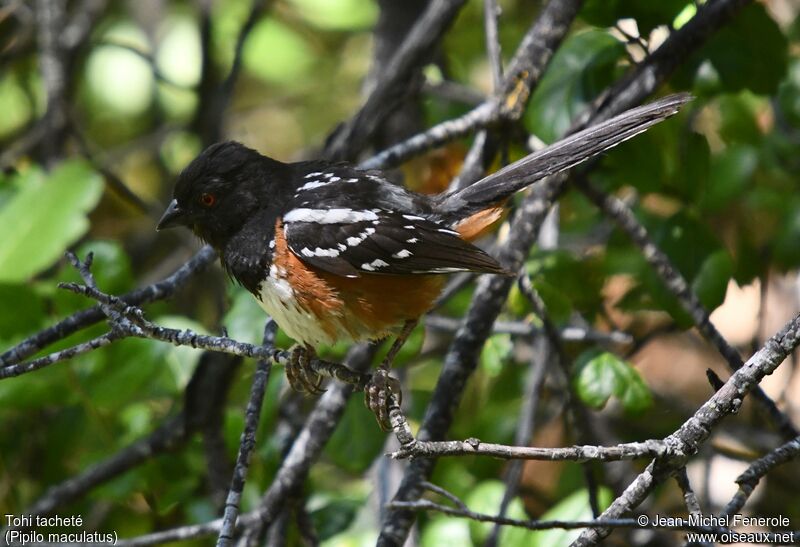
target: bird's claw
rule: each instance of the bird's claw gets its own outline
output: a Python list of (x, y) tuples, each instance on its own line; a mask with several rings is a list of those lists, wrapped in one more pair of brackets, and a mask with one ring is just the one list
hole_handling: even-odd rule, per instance
[(315, 395), (326, 391), (321, 388), (323, 377), (310, 367), (311, 360), (314, 356), (314, 351), (303, 346), (295, 345), (290, 350), (290, 358), (285, 368), (287, 379), (292, 389), (298, 392)]
[(365, 404), (369, 410), (374, 413), (381, 428), (385, 431), (391, 431), (391, 423), (389, 417), (390, 400), (392, 395), (396, 396), (398, 405), (402, 399), (402, 393), (400, 387), (400, 382), (395, 378), (389, 376), (388, 370), (379, 367), (373, 374), (364, 391), (365, 397)]

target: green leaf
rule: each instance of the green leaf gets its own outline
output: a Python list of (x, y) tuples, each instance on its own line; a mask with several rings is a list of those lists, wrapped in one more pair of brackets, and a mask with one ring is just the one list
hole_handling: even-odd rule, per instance
[(569, 127), (573, 118), (613, 80), (617, 62), (624, 53), (624, 45), (606, 32), (595, 30), (591, 30), (569, 37), (558, 50), (554, 56), (548, 69), (533, 95), (525, 119), (526, 128), (546, 142), (552, 142), (564, 134)]
[[(480, 513), (494, 515), (498, 513), (506, 487), (500, 480), (488, 480), (476, 485), (464, 501), (471, 510)], [(533, 532), (525, 529), (507, 526), (502, 528), (498, 544), (507, 547), (525, 547), (531, 544)], [(494, 526), (492, 523), (469, 520), (469, 527), (473, 545), (480, 545), (484, 543)], [(506, 517), (525, 520), (529, 518), (526, 513), (522, 503), (519, 498), (514, 498), (509, 505), (506, 512)]]
[(38, 172), (22, 175), (20, 189), (0, 212), (0, 227), (5, 235), (0, 246), (0, 282), (19, 282), (27, 280), (51, 265), (61, 256), (65, 249), (87, 231), (89, 224), (86, 213), (92, 210), (101, 196), (103, 185), (100, 177), (83, 161), (72, 160), (63, 163), (47, 176)]
[(787, 201), (792, 205), (790, 209), (783, 220), (774, 241), (774, 251), (776, 261), (782, 266), (787, 269), (797, 267), (800, 263), (800, 224), (800, 198), (794, 197)]
[(470, 545), (470, 535), (468, 523), (465, 519), (457, 519), (447, 516), (438, 516), (432, 518), (422, 531), (420, 542), (421, 547), (462, 547), (466, 545)]
[(385, 435), (378, 426), (374, 416), (365, 408), (362, 397), (353, 397), (348, 402), (344, 415), (325, 449), (325, 455), (337, 465), (348, 472), (359, 473), (366, 471), (381, 451), (385, 440)]
[(291, 0), (303, 18), (319, 28), (334, 30), (365, 29), (371, 27), (377, 19), (378, 11), (376, 3), (369, 0)]
[(787, 40), (779, 26), (768, 14), (764, 5), (760, 3), (752, 3), (742, 9), (732, 22), (724, 26), (713, 35), (707, 44), (691, 57), (677, 75), (676, 80), (684, 84), (696, 75), (698, 68), (708, 59), (718, 75), (723, 89), (730, 91), (737, 91), (748, 89), (757, 94), (774, 94), (787, 69), (788, 49)]
[(668, 185), (677, 191), (678, 196), (686, 202), (693, 203), (702, 191), (704, 181), (709, 179), (711, 159), (709, 143), (705, 136), (695, 132), (686, 132), (681, 134), (681, 142), (679, 150), (679, 169)]
[(778, 94), (778, 101), (782, 114), (786, 117), (788, 122), (795, 127), (800, 127), (800, 59), (794, 58), (790, 62), (788, 77), (780, 84)]
[(692, 283), (692, 288), (705, 308), (710, 311), (721, 305), (725, 297), (729, 281), (733, 275), (734, 269), (733, 261), (727, 251), (719, 250), (707, 258)]
[(323, 541), (328, 539), (346, 530), (352, 523), (358, 511), (363, 505), (363, 501), (354, 499), (340, 498), (334, 500), (311, 512), (310, 516), (315, 525), (319, 539)]
[(743, 143), (758, 146), (762, 144), (764, 136), (758, 125), (757, 118), (763, 107), (763, 101), (749, 93), (745, 92), (734, 95), (722, 95), (717, 101), (717, 107), (719, 111), (719, 131), (720, 135), (726, 143), (733, 144)]
[(487, 372), (492, 377), (497, 376), (502, 370), (505, 363), (513, 348), (510, 334), (497, 334), (490, 337), (483, 346), (480, 359), (481, 368)]
[(264, 326), (268, 316), (248, 291), (240, 287), (234, 287), (233, 291), (232, 302), (222, 321), (226, 328), (230, 337), (243, 342), (260, 345), (263, 339)]
[(640, 33), (646, 37), (657, 25), (670, 25), (690, 1), (684, 0), (658, 0), (652, 1), (630, 0), (587, 0), (580, 13), (581, 17), (589, 23), (596, 26), (611, 27), (620, 19), (627, 18), (632, 18), (636, 20)]
[(12, 284), (0, 283), (0, 301), (2, 305), (0, 309), (0, 339), (7, 342), (17, 337), (21, 337), (37, 330), (41, 325), (45, 316), (45, 305), (42, 299), (31, 287), (21, 284)]
[(578, 258), (570, 252), (561, 250), (536, 251), (527, 262), (528, 271), (533, 275), (534, 285), (545, 303), (549, 315), (554, 322), (563, 323), (568, 319), (574, 309), (591, 318), (601, 308), (601, 295), (604, 277), (600, 261), (593, 257)]
[(652, 405), (652, 397), (649, 390), (636, 370), (630, 364), (611, 353), (594, 350), (590, 350), (581, 354), (576, 361), (576, 371), (573, 380), (574, 387), (581, 400), (587, 405), (596, 409), (602, 409), (612, 396), (616, 397), (621, 403), (625, 412), (631, 415), (638, 415)]
[(314, 58), (313, 52), (304, 38), (286, 25), (272, 18), (264, 18), (255, 25), (245, 43), (242, 55), (243, 64), (250, 73), (267, 82), (289, 84), (297, 81), (303, 77), (313, 64)]
[(656, 220), (657, 224), (650, 228), (655, 243), (670, 259), (683, 275), (689, 280), (693, 280), (703, 263), (709, 255), (719, 249), (720, 245), (716, 238), (707, 227), (694, 216), (685, 210), (681, 210), (672, 216), (664, 220)]
[[(540, 520), (557, 520), (568, 521), (591, 520), (593, 516), (590, 504), (588, 491), (584, 489), (575, 492), (561, 501), (541, 516)], [(567, 547), (580, 536), (581, 530), (573, 530), (554, 529), (534, 532), (532, 540), (528, 547)], [(598, 491), (598, 504), (602, 511), (610, 505), (613, 498), (612, 492), (607, 488), (601, 487)]]
[(701, 200), (701, 208), (710, 211), (719, 211), (744, 192), (754, 173), (758, 164), (758, 153), (753, 147), (744, 145), (732, 145), (723, 150), (719, 155), (714, 156), (708, 179), (706, 188)]

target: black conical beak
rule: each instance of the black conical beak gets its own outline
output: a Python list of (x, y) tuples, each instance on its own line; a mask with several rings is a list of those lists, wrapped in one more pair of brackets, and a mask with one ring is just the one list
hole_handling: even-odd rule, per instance
[(184, 211), (179, 208), (177, 200), (173, 199), (170, 203), (160, 220), (156, 228), (158, 231), (183, 224), (184, 215)]

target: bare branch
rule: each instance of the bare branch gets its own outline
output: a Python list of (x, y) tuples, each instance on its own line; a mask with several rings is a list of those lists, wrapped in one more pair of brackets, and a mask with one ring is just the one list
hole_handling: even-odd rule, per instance
[[(497, 315), (510, 285), (502, 279), (489, 280), (485, 277), (479, 281), (467, 319), (445, 359), (445, 365), (424, 419), (420, 436), (424, 440), (442, 438), (448, 429), (466, 381), (474, 368), (479, 350), (490, 332), (493, 320)], [(653, 55), (639, 65), (633, 73), (619, 82), (607, 100), (585, 115), (573, 125), (572, 131), (578, 130), (590, 122), (608, 118), (639, 102), (648, 95), (694, 50), (723, 25), (746, 3), (742, 0), (719, 0), (701, 8), (692, 20), (670, 36)], [(531, 188), (531, 193), (523, 202), (501, 253), (502, 263), (508, 265), (520, 264), (534, 240), (538, 228), (550, 206), (563, 191), (566, 179), (563, 175), (548, 178)], [(381, 546), (402, 546), (414, 519), (413, 513), (399, 509), (388, 510), (383, 522), (378, 542)], [(433, 469), (434, 460), (416, 460), (412, 462), (395, 497), (398, 502), (418, 499), (421, 493), (418, 482), (428, 478)], [(637, 486), (636, 491), (644, 490)]]
[(402, 96), (406, 91), (414, 71), (429, 60), (432, 53), (444, 33), (449, 27), (464, 4), (466, 0), (435, 0), (429, 3), (428, 7), (409, 33), (402, 45), (382, 73), (383, 77), (378, 81), (369, 97), (358, 113), (354, 116), (332, 136), (326, 148), (326, 156), (330, 159), (351, 159), (366, 143), (383, 121), (394, 109), (398, 103), (398, 95)]
[(548, 448), (500, 445), (492, 443), (485, 443), (473, 438), (462, 441), (418, 441), (408, 448), (403, 448), (389, 455), (395, 459), (416, 458), (432, 458), (446, 456), (471, 456), (478, 455), (504, 459), (559, 461), (567, 460), (580, 462), (589, 461), (615, 461), (659, 457), (664, 456), (669, 449), (661, 440), (652, 440), (622, 444), (610, 447), (603, 447), (591, 445), (560, 448)]
[[(563, 342), (594, 342), (620, 344), (629, 344), (633, 342), (633, 338), (630, 334), (620, 331), (605, 332), (579, 326), (567, 326), (556, 330), (557, 338)], [(530, 337), (541, 333), (543, 329), (526, 321), (503, 321), (499, 320), (494, 323), (492, 332), (496, 334), (509, 334), (513, 336), (521, 336)], [(427, 315), (425, 319), (425, 326), (430, 329), (448, 332), (457, 332), (463, 323), (460, 319), (438, 315)]]
[(10, 365), (0, 368), (0, 380), (7, 378), (14, 377), (41, 369), (61, 361), (66, 360), (110, 344), (115, 341), (124, 337), (119, 333), (109, 332), (86, 342), (50, 354), (27, 362)]
[[(638, 221), (633, 213), (623, 201), (610, 194), (605, 194), (593, 187), (586, 178), (578, 178), (578, 187), (595, 205), (616, 222), (619, 226), (641, 250), (644, 258), (662, 280), (667, 288), (677, 299), (683, 308), (690, 316), (700, 332), (719, 352), (727, 362), (730, 370), (737, 370), (744, 364), (738, 352), (727, 342), (710, 320), (710, 315), (692, 289), (687, 281), (675, 267), (665, 253), (658, 248), (645, 229)], [(798, 435), (798, 431), (786, 414), (780, 411), (775, 403), (757, 386), (753, 391), (753, 395), (772, 422), (785, 439)]]
[(800, 457), (800, 435), (777, 448), (776, 448), (754, 462), (736, 479), (739, 489), (723, 511), (722, 515), (732, 515), (738, 513), (743, 507), (762, 477), (775, 467)]
[[(344, 411), (347, 401), (353, 390), (352, 386), (336, 383), (321, 397), (293, 444), (269, 488), (262, 498), (258, 508), (240, 516), (238, 526), (242, 528), (247, 528), (265, 522), (272, 522), (283, 506), (286, 496), (293, 492), (304, 481), (311, 466), (318, 458), (323, 448), (339, 421)], [(128, 547), (136, 547), (206, 536), (218, 533), (222, 526), (222, 518), (198, 525), (185, 526), (141, 536), (127, 540), (120, 540), (117, 545)], [(355, 371), (363, 371), (368, 367), (375, 352), (375, 346), (360, 346), (352, 348), (345, 363)]]
[(570, 0), (566, 2), (553, 1), (548, 4), (523, 38), (510, 64), (502, 87), (497, 89), (494, 95), (476, 108), (461, 117), (446, 121), (383, 151), (362, 163), (361, 168), (385, 168), (394, 166), (415, 155), (461, 137), (475, 130), (495, 124), (502, 120), (515, 120), (521, 116), (532, 89), (543, 73), (553, 54), (565, 35), (580, 5), (580, 0)]
[[(241, 498), (245, 483), (251, 454), (255, 447), (256, 437), (264, 396), (269, 379), (272, 361), (264, 359), (258, 361), (245, 414), (245, 426), (242, 433), (238, 455), (228, 495), (225, 504), (223, 519), (217, 542), (217, 547), (228, 546), (232, 544), (236, 522), (239, 513)], [(265, 326), (262, 346), (267, 347), (273, 347), (277, 324), (270, 318)]]
[[(475, 512), (468, 510), (452, 508), (426, 500), (420, 500), (412, 502), (395, 501), (388, 504), (390, 508), (418, 511), (433, 511), (456, 517), (466, 518), (480, 522), (490, 522), (498, 524), (514, 526), (531, 530), (599, 528), (650, 529), (658, 529), (680, 531), (689, 531), (720, 534), (731, 531), (724, 527), (704, 526), (693, 525), (688, 520), (684, 520), (678, 524), (669, 524), (655, 521), (643, 526), (637, 519), (629, 518), (585, 520), (581, 521), (567, 521), (555, 520), (545, 521), (525, 520), (494, 516)], [(783, 536), (769, 534), (769, 539)], [(675, 521), (681, 521), (676, 516)]]
[(697, 516), (703, 515), (697, 498), (697, 497), (692, 488), (685, 467), (684, 467), (676, 471), (674, 477), (683, 494), (685, 505), (690, 515)]
[[(99, 305), (76, 313), (37, 333), (4, 352), (0, 357), (0, 367), (5, 367), (19, 362), (49, 345), (93, 324), (97, 323), (105, 317)], [(216, 252), (209, 246), (205, 246), (188, 261), (172, 274), (160, 281), (125, 294), (118, 298), (129, 305), (138, 305), (171, 297), (176, 292), (184, 286), (195, 274), (200, 272), (216, 258)]]
[[(613, 503), (601, 516), (605, 518), (617, 518), (638, 506), (656, 486), (680, 469), (708, 437), (712, 429), (725, 417), (737, 411), (744, 396), (750, 391), (767, 375), (772, 373), (800, 343), (800, 314), (791, 320), (754, 355), (705, 403), (676, 431), (663, 441), (670, 447), (668, 458), (655, 459)], [(595, 545), (610, 533), (610, 529), (603, 528), (584, 532), (574, 545)]]
[(59, 46), (59, 33), (64, 26), (66, 5), (66, 0), (37, 0), (36, 9), (38, 32), (39, 56), (40, 70), (47, 98), (47, 106), (43, 120), (47, 129), (43, 137), (44, 156), (48, 165), (55, 160), (60, 153), (61, 141), (60, 134), (66, 122), (65, 103), (65, 96), (67, 81), (64, 53)]
[(501, 12), (496, 0), (484, 0), (484, 25), (486, 36), (486, 44), (487, 54), (491, 68), (493, 84), (493, 91), (498, 94), (503, 83), (503, 70), (501, 52), (501, 46), (499, 41), (498, 28), (498, 18)]

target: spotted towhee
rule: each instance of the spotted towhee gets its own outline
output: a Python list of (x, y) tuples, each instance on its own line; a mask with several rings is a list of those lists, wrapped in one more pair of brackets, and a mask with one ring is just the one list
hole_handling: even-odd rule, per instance
[(676, 94), (627, 112), (575, 134), (526, 157), (464, 189), (433, 196), (417, 194), (389, 182), (381, 172), (362, 170), (350, 165), (317, 160), (287, 164), (271, 159), (234, 141), (211, 145), (189, 164), (179, 176), (172, 201), (158, 224), (158, 229), (184, 224), (219, 252), (224, 269), (250, 292), (285, 332), (300, 344), (287, 374), (294, 388), (317, 391), (320, 379), (305, 367), (315, 346), (343, 340), (373, 340), (401, 333), (368, 391), (368, 405), (378, 414), (380, 423), (386, 424), (386, 387), (391, 360), (419, 317), (428, 311), (443, 286), (443, 274), (464, 271), (499, 274), (509, 273), (489, 255), (469, 242), (499, 217), (506, 198), (543, 177), (563, 171), (641, 132), (677, 112), (690, 97)]

